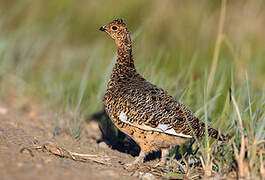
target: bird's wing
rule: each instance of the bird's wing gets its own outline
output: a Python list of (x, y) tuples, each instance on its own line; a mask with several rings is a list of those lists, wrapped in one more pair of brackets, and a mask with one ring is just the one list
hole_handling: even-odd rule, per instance
[(127, 108), (122, 108), (128, 110), (120, 112), (118, 116), (120, 121), (126, 124), (145, 130), (156, 131), (166, 133), (172, 135), (188, 138), (192, 138), (193, 134), (199, 135), (200, 129), (200, 123), (198, 119), (182, 104), (177, 101), (165, 91), (146, 81), (141, 84), (130, 84), (130, 88), (125, 94), (121, 94), (123, 101), (126, 101)]
[(184, 133), (178, 133), (171, 127), (170, 129), (168, 125), (164, 124), (158, 124), (158, 126), (157, 127), (153, 127), (143, 124), (140, 125), (140, 124), (135, 123), (128, 121), (127, 116), (124, 112), (121, 112), (119, 116), (119, 120), (126, 124), (130, 125), (143, 130), (150, 131), (155, 131), (164, 133), (168, 134), (182, 137), (187, 138), (192, 138), (192, 136), (183, 134)]

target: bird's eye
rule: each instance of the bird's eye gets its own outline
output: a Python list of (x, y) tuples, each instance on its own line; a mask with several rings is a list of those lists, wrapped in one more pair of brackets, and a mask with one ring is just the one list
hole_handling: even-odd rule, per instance
[(119, 28), (115, 25), (114, 25), (110, 28), (115, 31)]

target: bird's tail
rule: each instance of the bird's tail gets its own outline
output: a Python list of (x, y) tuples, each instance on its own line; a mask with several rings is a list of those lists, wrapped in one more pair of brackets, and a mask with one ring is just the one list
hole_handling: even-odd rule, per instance
[(212, 128), (208, 128), (208, 132), (209, 136), (213, 137), (214, 138), (221, 141), (227, 141), (228, 140), (228, 136), (226, 135), (224, 135), (217, 131), (216, 129)]
[[(211, 137), (221, 141), (227, 141), (228, 139), (228, 135), (224, 135), (216, 130), (216, 129), (209, 127), (208, 128), (208, 135)], [(202, 127), (205, 127), (205, 125), (206, 124), (202, 123)], [(204, 134), (205, 132), (205, 128), (203, 128), (204, 130)]]

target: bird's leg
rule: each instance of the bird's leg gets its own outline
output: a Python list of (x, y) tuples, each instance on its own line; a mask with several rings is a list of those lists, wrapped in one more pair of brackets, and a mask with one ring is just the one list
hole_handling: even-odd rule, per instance
[(144, 162), (144, 160), (146, 153), (143, 151), (141, 151), (139, 155), (135, 160), (133, 163), (134, 164), (140, 164)]
[(198, 146), (197, 148), (194, 152), (192, 149), (192, 145), (194, 144), (195, 140), (196, 139), (191, 139), (190, 141), (190, 145), (187, 151), (188, 152), (185, 152), (183, 156), (186, 157), (191, 154), (191, 155), (195, 155), (197, 152), (199, 148)]
[(162, 165), (165, 165), (166, 163), (167, 157), (169, 153), (168, 149), (166, 148), (162, 148), (161, 151), (161, 161), (160, 161)]
[(166, 165), (167, 155), (168, 157), (169, 152), (168, 148), (161, 148), (161, 159), (159, 163), (158, 164), (157, 163), (155, 167), (159, 166), (163, 166), (162, 167)]
[(125, 165), (128, 166), (139, 165), (143, 163), (144, 161), (144, 159), (147, 153), (145, 151), (141, 150), (139, 155), (134, 161), (134, 162), (127, 164)]

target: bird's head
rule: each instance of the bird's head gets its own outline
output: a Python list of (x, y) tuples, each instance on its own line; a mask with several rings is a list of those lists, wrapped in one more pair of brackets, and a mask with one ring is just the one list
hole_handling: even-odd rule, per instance
[(112, 39), (114, 39), (118, 47), (119, 46), (127, 45), (131, 44), (131, 41), (130, 34), (127, 28), (125, 23), (124, 23), (122, 19), (118, 19), (114, 20), (108, 24), (99, 28), (99, 30), (106, 32)]

